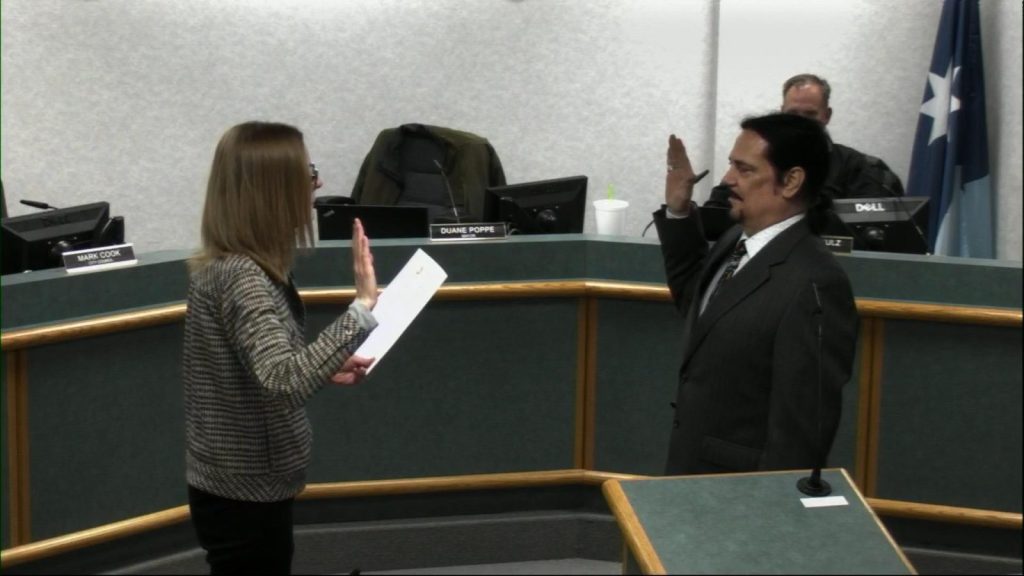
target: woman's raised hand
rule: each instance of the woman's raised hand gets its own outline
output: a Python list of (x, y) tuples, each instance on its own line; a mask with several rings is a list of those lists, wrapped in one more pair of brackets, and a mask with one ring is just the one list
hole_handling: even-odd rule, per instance
[(353, 266), (355, 279), (356, 299), (364, 304), (371, 311), (377, 302), (378, 293), (373, 258), (369, 245), (369, 240), (364, 231), (361, 221), (357, 217), (353, 222), (352, 246)]

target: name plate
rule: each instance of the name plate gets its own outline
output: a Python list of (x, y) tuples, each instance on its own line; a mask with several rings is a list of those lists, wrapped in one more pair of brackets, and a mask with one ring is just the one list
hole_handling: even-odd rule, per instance
[(62, 256), (65, 269), (68, 273), (90, 272), (122, 267), (133, 265), (137, 263), (132, 243), (64, 252)]
[(508, 235), (508, 225), (504, 222), (491, 223), (447, 224), (431, 224), (430, 229), (430, 240), (435, 241), (456, 241), (498, 239), (506, 239)]
[(853, 246), (853, 238), (845, 236), (836, 236), (822, 235), (821, 237), (826, 246), (831, 252), (847, 254), (852, 252)]

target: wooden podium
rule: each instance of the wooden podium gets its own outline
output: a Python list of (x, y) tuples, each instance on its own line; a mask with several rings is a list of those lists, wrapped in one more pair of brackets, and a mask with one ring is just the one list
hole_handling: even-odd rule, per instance
[(821, 574), (838, 573), (873, 574), (912, 574), (916, 573), (843, 469), (828, 469), (821, 476), (833, 487), (828, 499), (807, 497), (797, 489), (797, 481), (809, 474), (803, 471), (688, 476), (606, 481), (602, 489), (624, 535), (624, 573), (662, 574), (707, 573)]

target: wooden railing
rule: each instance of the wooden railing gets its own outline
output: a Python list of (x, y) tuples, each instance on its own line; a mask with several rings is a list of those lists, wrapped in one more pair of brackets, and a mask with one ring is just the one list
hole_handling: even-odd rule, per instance
[[(645, 478), (645, 476), (574, 469), (534, 472), (473, 475), (406, 479), (314, 484), (307, 487), (298, 499), (328, 499), (388, 496), (447, 492), (534, 488), (551, 486), (582, 485), (598, 486), (607, 480)], [(170, 509), (4, 550), (0, 554), (0, 569), (7, 569), (22, 564), (60, 555), (135, 535), (155, 531), (189, 520), (188, 506), (180, 506)], [(970, 509), (867, 498), (868, 503), (879, 516), (904, 517), (1021, 531), (1022, 527), (1022, 514)]]
[[(670, 301), (669, 290), (663, 285), (626, 283), (590, 280), (451, 285), (442, 286), (434, 298), (438, 300), (491, 300), (563, 297), (615, 298), (633, 300)], [(4, 352), (78, 339), (178, 322), (184, 317), (185, 303), (126, 313), (114, 314), (47, 326), (6, 331), (0, 334), (0, 349)], [(869, 299), (857, 299), (857, 308), (862, 318), (876, 318), (956, 323), (1020, 328), (1022, 324), (1022, 311), (1002, 308), (915, 303)], [(300, 292), (304, 300), (308, 305), (346, 303), (354, 299), (355, 289), (313, 289)]]

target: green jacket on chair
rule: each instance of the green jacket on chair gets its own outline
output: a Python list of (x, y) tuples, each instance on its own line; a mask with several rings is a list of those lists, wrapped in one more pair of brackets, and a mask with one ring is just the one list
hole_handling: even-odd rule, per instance
[(443, 168), (456, 203), (464, 207), (475, 222), (484, 219), (483, 209), (485, 189), (490, 186), (502, 186), (506, 184), (505, 176), (499, 159), (494, 149), (486, 138), (467, 132), (449, 128), (416, 124), (406, 124), (395, 128), (391, 128), (381, 131), (363, 162), (351, 194), (352, 199), (358, 204), (391, 205), (397, 204), (402, 193), (403, 179), (399, 157), (403, 141), (409, 133), (430, 137), (443, 146), (445, 153)]

